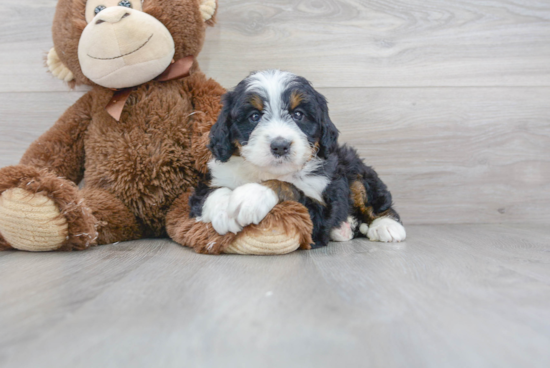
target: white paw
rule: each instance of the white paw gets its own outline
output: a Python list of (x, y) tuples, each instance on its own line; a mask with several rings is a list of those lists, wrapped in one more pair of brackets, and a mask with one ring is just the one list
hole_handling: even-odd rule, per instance
[(349, 223), (350, 222), (345, 222), (339, 227), (341, 228), (335, 228), (331, 230), (330, 237), (332, 241), (343, 242), (351, 240), (353, 237), (353, 232)]
[(349, 241), (349, 240), (353, 239), (354, 232), (358, 224), (356, 219), (349, 215), (346, 222), (342, 223), (341, 228), (335, 228), (331, 230), (330, 236), (331, 240), (339, 242)]
[(237, 223), (243, 227), (252, 224), (259, 224), (271, 210), (279, 201), (278, 197), (273, 190), (257, 183), (250, 183), (239, 187), (234, 190), (229, 201), (228, 211), (229, 217), (236, 219)]
[(400, 223), (393, 219), (388, 217), (383, 217), (377, 219), (373, 221), (368, 229), (367, 237), (372, 241), (389, 242), (400, 242), (406, 240), (406, 232), (404, 227)]
[(224, 235), (231, 231), (236, 234), (242, 230), (242, 228), (236, 221), (236, 220), (228, 215), (227, 210), (232, 192), (229, 188), (220, 188), (211, 193), (207, 198), (203, 206), (202, 212), (202, 216), (196, 220), (206, 223), (212, 223), (213, 228), (221, 235)]

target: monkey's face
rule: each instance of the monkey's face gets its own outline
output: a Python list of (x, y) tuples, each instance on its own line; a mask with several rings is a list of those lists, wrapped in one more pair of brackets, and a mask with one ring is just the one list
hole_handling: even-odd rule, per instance
[(142, 11), (141, 0), (88, 0), (86, 6), (86, 19), (88, 23), (81, 36), (78, 48), (78, 57), (83, 74), (90, 80), (99, 85), (110, 88), (122, 88), (135, 86), (150, 81), (162, 73), (170, 64), (173, 59), (175, 51), (174, 41), (169, 31), (162, 23), (152, 16)]
[(125, 88), (139, 85), (152, 80), (166, 70), (172, 60), (178, 60), (188, 56), (198, 57), (204, 41), (206, 26), (214, 25), (217, 6), (217, 0), (58, 0), (53, 27), (54, 46), (48, 57), (48, 65), (53, 74), (73, 86), (78, 84), (97, 85), (109, 88)]

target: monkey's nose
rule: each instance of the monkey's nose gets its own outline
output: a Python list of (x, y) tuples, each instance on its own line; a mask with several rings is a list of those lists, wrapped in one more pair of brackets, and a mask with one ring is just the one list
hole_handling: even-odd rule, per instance
[(130, 15), (128, 8), (119, 6), (113, 6), (115, 7), (110, 7), (103, 10), (96, 16), (95, 24), (100, 24), (105, 22), (113, 24), (119, 22), (124, 18), (129, 17)]

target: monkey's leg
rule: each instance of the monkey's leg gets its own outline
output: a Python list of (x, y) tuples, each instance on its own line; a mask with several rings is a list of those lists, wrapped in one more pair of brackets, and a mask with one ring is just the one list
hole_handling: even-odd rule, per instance
[(140, 239), (143, 233), (142, 228), (132, 212), (119, 199), (109, 192), (96, 188), (85, 188), (80, 192), (86, 206), (90, 209), (92, 214), (97, 220), (96, 228), (98, 233), (97, 241), (97, 245), (101, 245), (124, 241)]
[(22, 165), (18, 165), (0, 169), (0, 248), (7, 249), (12, 248), (29, 251), (78, 250), (85, 249), (95, 244), (97, 238), (96, 221), (90, 210), (85, 204), (75, 184), (57, 176), (43, 169)]

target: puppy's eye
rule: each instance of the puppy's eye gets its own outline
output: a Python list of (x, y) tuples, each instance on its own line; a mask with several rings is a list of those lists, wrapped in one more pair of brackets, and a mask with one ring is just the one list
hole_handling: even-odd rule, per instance
[(94, 9), (94, 14), (96, 15), (103, 10), (107, 8), (103, 5), (100, 5), (98, 6)]
[(123, 0), (119, 2), (118, 5), (119, 6), (130, 8), (132, 8), (132, 3), (131, 5), (130, 1), (127, 0)]
[(302, 121), (304, 117), (304, 114), (300, 111), (294, 111), (292, 114), (292, 118), (296, 121)]
[(249, 116), (249, 120), (254, 123), (256, 123), (260, 121), (262, 116), (260, 113), (256, 112)]

